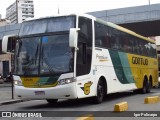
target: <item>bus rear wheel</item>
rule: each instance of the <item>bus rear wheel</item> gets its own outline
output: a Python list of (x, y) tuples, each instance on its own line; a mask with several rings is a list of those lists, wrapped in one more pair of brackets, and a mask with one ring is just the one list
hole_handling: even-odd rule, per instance
[(46, 100), (48, 103), (49, 104), (53, 105), (57, 104), (58, 100), (59, 99), (46, 99)]
[(150, 93), (151, 91), (151, 86), (152, 88), (151, 81), (148, 81), (146, 92), (146, 93)]
[(141, 90), (141, 93), (144, 94), (145, 94), (150, 91), (150, 89), (149, 85), (148, 80), (144, 80), (143, 87)]

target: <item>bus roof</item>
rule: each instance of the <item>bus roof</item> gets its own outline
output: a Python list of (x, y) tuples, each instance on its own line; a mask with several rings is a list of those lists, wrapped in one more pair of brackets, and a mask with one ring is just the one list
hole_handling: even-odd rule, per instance
[(34, 21), (37, 20), (46, 19), (58, 17), (63, 17), (67, 16), (65, 17), (74, 15), (76, 14), (68, 14), (64, 15), (60, 14), (62, 15), (56, 14), (58, 15), (48, 16), (37, 18), (30, 18), (25, 20), (24, 22)]
[(146, 40), (150, 42), (155, 43), (155, 41), (153, 40), (148, 38), (136, 33), (137, 32), (132, 31), (128, 29), (115, 24), (110, 22), (107, 22), (101, 19), (97, 18), (96, 17), (96, 21), (102, 23), (103, 24), (111, 27), (119, 30), (127, 33), (142, 39)]
[(75, 13), (71, 14), (59, 14), (51, 16), (42, 17), (38, 18), (30, 18), (24, 21), (25, 22), (29, 21), (33, 21), (38, 20), (52, 18), (59, 17), (63, 17), (67, 16), (65, 17), (70, 16), (81, 16), (86, 17), (92, 19), (96, 20), (95, 19), (95, 17), (91, 15), (87, 14), (82, 14)]
[(77, 16), (81, 16), (89, 18), (94, 20), (103, 24), (119, 30), (127, 33), (142, 39), (146, 40), (150, 42), (155, 43), (155, 41), (149, 38), (143, 36), (139, 34), (138, 34), (135, 32), (123, 27), (110, 22), (107, 22), (101, 19), (95, 17), (91, 15), (85, 14), (79, 14), (76, 13), (72, 14), (64, 14), (66, 15), (60, 14), (61, 15), (58, 14), (54, 16), (50, 16), (39, 18), (27, 20), (24, 22), (37, 20), (44, 19), (45, 19), (57, 17), (73, 16), (73, 15)]

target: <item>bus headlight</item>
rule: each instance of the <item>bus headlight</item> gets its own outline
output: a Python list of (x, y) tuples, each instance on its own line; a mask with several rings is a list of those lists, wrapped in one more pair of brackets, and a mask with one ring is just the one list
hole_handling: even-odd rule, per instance
[(20, 86), (24, 86), (22, 84), (22, 81), (18, 80), (14, 80), (14, 85)]
[(58, 85), (62, 85), (71, 83), (76, 81), (75, 78), (65, 78), (67, 79), (62, 79), (58, 80)]

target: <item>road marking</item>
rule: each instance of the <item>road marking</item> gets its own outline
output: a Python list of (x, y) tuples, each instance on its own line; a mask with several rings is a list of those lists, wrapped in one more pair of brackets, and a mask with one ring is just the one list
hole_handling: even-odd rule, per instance
[(82, 117), (77, 118), (76, 120), (94, 120), (94, 118), (92, 114), (87, 114), (89, 115), (86, 115)]
[(155, 93), (153, 94), (150, 95), (155, 95), (160, 96), (160, 93)]

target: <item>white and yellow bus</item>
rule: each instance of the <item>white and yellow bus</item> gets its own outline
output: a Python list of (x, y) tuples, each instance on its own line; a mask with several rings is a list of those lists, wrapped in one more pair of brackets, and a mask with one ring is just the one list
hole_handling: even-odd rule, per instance
[[(14, 55), (15, 55), (15, 64), (13, 77), (15, 85), (15, 93), (18, 98), (25, 99), (46, 99), (50, 103), (56, 103), (58, 99), (73, 99), (91, 97), (95, 103), (100, 103), (103, 101), (104, 95), (118, 92), (134, 90), (138, 90), (144, 93), (150, 92), (151, 86), (155, 86), (158, 81), (158, 66), (155, 42), (149, 39), (117, 25), (112, 23), (101, 20), (89, 15), (73, 15), (50, 17), (23, 22), (19, 32)], [(2, 45), (7, 46), (7, 37), (4, 38)], [(7, 51), (7, 47), (3, 47), (3, 51)]]

